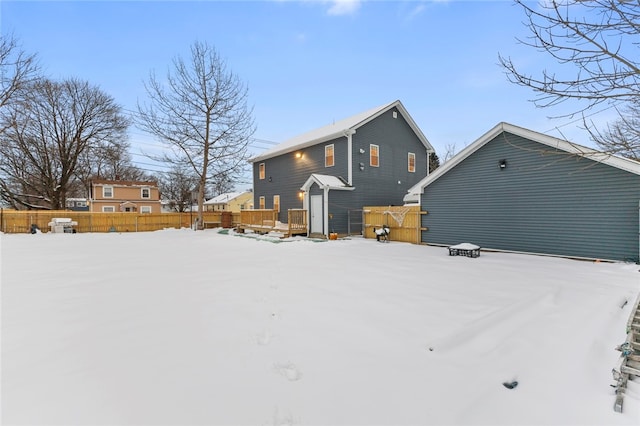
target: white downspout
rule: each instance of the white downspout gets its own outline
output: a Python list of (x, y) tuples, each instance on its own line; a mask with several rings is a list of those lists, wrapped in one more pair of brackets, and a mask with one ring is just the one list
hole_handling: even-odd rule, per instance
[(310, 229), (311, 219), (309, 205), (309, 194), (307, 189), (305, 189), (303, 193), (303, 209), (306, 211), (307, 235), (311, 234), (310, 233)]
[(325, 235), (328, 240), (329, 237), (329, 217), (328, 206), (329, 208), (328, 197), (329, 190), (328, 186), (326, 186), (322, 189), (324, 189), (323, 206), (324, 216), (324, 223)]
[(348, 158), (347, 156), (348, 166), (348, 183), (351, 187), (353, 184), (352, 178), (353, 176), (353, 154), (352, 139), (352, 135), (356, 133), (356, 130), (350, 129), (343, 132), (347, 138), (347, 152)]

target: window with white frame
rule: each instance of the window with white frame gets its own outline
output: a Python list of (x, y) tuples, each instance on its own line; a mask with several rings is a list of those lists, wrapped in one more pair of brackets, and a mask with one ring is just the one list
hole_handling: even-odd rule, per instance
[(415, 158), (416, 160), (415, 153), (408, 152), (408, 172), (413, 173), (415, 172)]
[(113, 198), (113, 186), (103, 186), (103, 198)]
[(146, 187), (142, 187), (144, 188), (141, 188), (141, 198), (144, 199), (150, 199), (151, 196), (150, 191), (151, 191), (150, 188)]
[(259, 179), (261, 180), (265, 179), (266, 174), (265, 167), (265, 163), (260, 163), (259, 166)]
[(265, 201), (265, 197), (264, 196), (260, 196), (259, 199), (259, 209), (265, 209), (265, 205), (266, 205)]
[(371, 144), (370, 147), (370, 166), (373, 167), (379, 167), (379, 146), (377, 145)]
[(274, 195), (273, 198), (273, 209), (277, 212), (279, 213), (280, 211), (280, 196), (278, 195)]
[(325, 167), (332, 167), (335, 165), (334, 144), (330, 144), (325, 146)]
[(152, 211), (152, 210), (151, 206), (141, 206), (140, 209), (140, 213), (144, 213), (143, 214), (147, 213), (151, 213)]
[(102, 208), (102, 212), (107, 213), (114, 213), (115, 211), (115, 207), (113, 206), (103, 206)]

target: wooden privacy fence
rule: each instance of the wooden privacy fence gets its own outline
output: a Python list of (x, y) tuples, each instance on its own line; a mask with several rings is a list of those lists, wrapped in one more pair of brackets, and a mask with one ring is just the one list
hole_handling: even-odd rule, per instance
[[(37, 226), (43, 232), (49, 232), (49, 224), (53, 218), (69, 218), (78, 223), (74, 228), (78, 232), (137, 232), (154, 231), (169, 228), (189, 228), (198, 216), (196, 212), (145, 214), (128, 212), (106, 213), (69, 211), (65, 210), (59, 211), (46, 211), (32, 210), (28, 211), (0, 210), (0, 230), (5, 233), (26, 233), (30, 232), (32, 224)], [(208, 224), (223, 224), (222, 215), (229, 212), (203, 212), (203, 223)], [(239, 222), (240, 213), (232, 213), (232, 225)]]
[(388, 239), (391, 241), (408, 242), (417, 244), (421, 244), (421, 231), (426, 230), (422, 226), (421, 221), (422, 216), (428, 212), (420, 210), (420, 206), (377, 206), (363, 207), (364, 222), (363, 229), (363, 236), (366, 238), (377, 238), (374, 230), (384, 225), (388, 226), (390, 230)]

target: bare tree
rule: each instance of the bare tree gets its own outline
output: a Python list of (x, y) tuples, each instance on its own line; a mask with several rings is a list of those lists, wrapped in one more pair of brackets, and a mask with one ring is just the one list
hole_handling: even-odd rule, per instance
[(162, 197), (170, 209), (179, 212), (184, 212), (191, 208), (193, 204), (193, 194), (197, 191), (198, 185), (198, 177), (187, 169), (180, 168), (179, 166), (173, 166), (171, 170), (161, 176), (158, 182)]
[(42, 79), (32, 83), (17, 102), (11, 102), (3, 118), (7, 128), (0, 138), (0, 190), (2, 198), (15, 207), (49, 209), (64, 209), (67, 194), (75, 182), (81, 155), (97, 146), (106, 146), (118, 143), (126, 138), (126, 132), (129, 122), (111, 97), (89, 83), (74, 79), (58, 82)]
[(247, 87), (228, 68), (216, 50), (205, 43), (196, 42), (191, 47), (191, 56), (188, 63), (178, 56), (172, 61), (173, 69), (168, 71), (165, 85), (152, 72), (145, 87), (150, 100), (150, 105), (139, 104), (139, 127), (155, 136), (169, 147), (170, 151), (161, 158), (153, 158), (181, 167), (187, 167), (198, 176), (198, 224), (201, 229), (204, 197), (208, 180), (219, 176), (232, 174), (247, 165), (247, 151), (249, 140), (255, 130), (251, 110), (247, 105)]
[(450, 143), (445, 146), (445, 153), (443, 161), (444, 164), (456, 155), (458, 151), (455, 143)]
[(37, 78), (39, 70), (35, 55), (29, 55), (19, 49), (16, 39), (10, 36), (0, 36), (0, 109), (8, 104), (11, 99), (15, 97), (20, 90)]
[(158, 181), (154, 175), (134, 166), (128, 151), (130, 147), (129, 143), (125, 140), (117, 140), (106, 143), (99, 143), (88, 147), (79, 157), (79, 165), (76, 169), (75, 174), (79, 182), (76, 188), (75, 196), (81, 196), (78, 191), (84, 194), (89, 194), (90, 183), (93, 178), (112, 180), (145, 181)]
[(640, 98), (640, 59), (638, 39), (640, 35), (640, 1), (602, 0), (552, 0), (541, 2), (528, 2), (524, 0), (515, 1), (523, 9), (527, 18), (526, 24), (531, 35), (528, 39), (518, 41), (552, 57), (559, 66), (553, 70), (542, 70), (540, 75), (533, 76), (524, 72), (509, 57), (498, 57), (511, 82), (532, 89), (536, 92), (535, 104), (540, 107), (552, 107), (570, 99), (582, 101), (578, 110), (565, 115), (581, 114), (586, 128), (590, 131), (593, 139), (604, 147), (616, 148), (616, 140), (608, 139), (613, 145), (602, 144), (604, 138), (614, 138), (621, 135), (614, 130), (598, 132), (592, 121), (588, 121), (585, 113), (600, 104), (617, 105), (621, 123), (629, 122), (628, 117), (635, 115), (635, 120), (639, 119), (637, 106)]

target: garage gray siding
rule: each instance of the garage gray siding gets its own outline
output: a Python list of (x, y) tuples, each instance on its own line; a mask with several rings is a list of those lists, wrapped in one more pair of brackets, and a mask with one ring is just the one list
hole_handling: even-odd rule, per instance
[[(502, 133), (427, 186), (421, 199), (422, 208), (429, 213), (423, 217), (423, 225), (429, 229), (422, 233), (422, 242), (447, 245), (468, 242), (487, 248), (592, 258), (638, 261), (640, 176), (507, 133)], [(504, 159), (508, 163), (504, 170), (499, 169), (499, 161)]]

